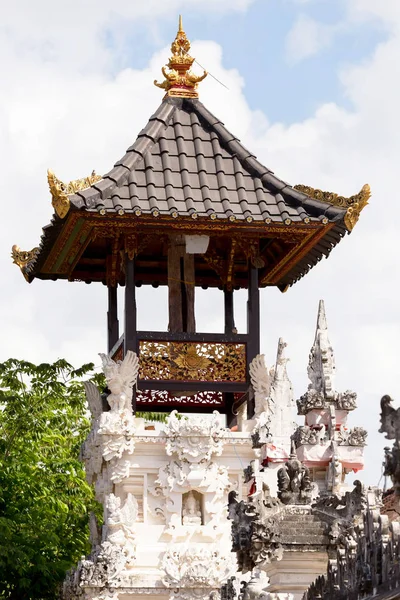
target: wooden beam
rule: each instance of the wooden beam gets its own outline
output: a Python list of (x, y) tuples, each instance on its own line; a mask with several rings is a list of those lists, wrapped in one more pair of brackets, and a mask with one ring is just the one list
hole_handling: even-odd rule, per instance
[(108, 286), (108, 311), (107, 315), (108, 325), (108, 350), (109, 354), (113, 347), (117, 342), (119, 338), (119, 323), (118, 318), (117, 295), (117, 286)]

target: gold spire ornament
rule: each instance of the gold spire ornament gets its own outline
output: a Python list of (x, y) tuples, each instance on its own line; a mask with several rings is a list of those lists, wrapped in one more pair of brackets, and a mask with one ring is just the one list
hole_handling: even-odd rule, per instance
[(198, 93), (197, 91), (198, 83), (205, 79), (208, 74), (206, 70), (200, 77), (196, 75), (190, 70), (195, 59), (188, 54), (191, 46), (182, 25), (182, 18), (180, 15), (178, 31), (175, 39), (171, 45), (171, 49), (172, 55), (169, 60), (167, 67), (162, 67), (162, 73), (166, 79), (161, 83), (154, 81), (154, 84), (158, 87), (166, 90), (166, 96), (189, 98), (198, 98)]
[(52, 197), (52, 205), (57, 215), (62, 219), (68, 214), (70, 204), (69, 195), (75, 194), (77, 191), (81, 191), (88, 188), (95, 183), (103, 179), (93, 171), (90, 176), (72, 181), (66, 184), (59, 180), (53, 172), (48, 168), (47, 174), (49, 187)]
[(325, 202), (338, 207), (347, 209), (344, 219), (344, 222), (348, 231), (352, 231), (360, 216), (361, 211), (366, 206), (371, 195), (371, 192), (369, 184), (365, 184), (362, 188), (359, 193), (349, 197), (340, 196), (336, 193), (324, 191), (300, 184), (294, 186), (294, 189), (306, 194), (312, 198)]

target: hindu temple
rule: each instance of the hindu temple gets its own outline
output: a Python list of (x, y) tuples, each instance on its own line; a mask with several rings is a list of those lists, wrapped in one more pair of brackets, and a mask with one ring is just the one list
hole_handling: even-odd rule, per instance
[[(128, 149), (108, 172), (64, 183), (49, 169), (48, 180), (54, 214), (37, 247), (27, 252), (14, 245), (11, 256), (29, 284), (38, 279), (92, 283), (108, 296), (108, 312), (103, 316), (108, 345), (100, 349), (107, 388), (99, 391), (91, 382), (85, 386), (93, 427), (81, 452), (88, 478), (105, 510), (101, 526), (92, 516), (90, 524), (92, 551), (66, 576), (64, 599), (123, 600), (134, 598), (192, 600), (244, 598), (299, 599), (317, 576), (326, 575), (328, 560), (339, 545), (341, 526), (359, 517), (366, 501), (377, 504), (376, 494), (347, 484), (346, 475), (362, 468), (366, 432), (360, 428), (347, 429), (347, 414), (356, 408), (356, 393), (336, 391), (334, 353), (329, 341), (324, 304), (320, 303), (315, 337), (308, 366), (310, 386), (296, 402), (303, 425), (293, 423), (294, 391), (287, 372), (286, 343), (279, 339), (275, 367), (268, 368), (261, 351), (260, 294), (273, 285), (285, 293), (352, 231), (371, 194), (368, 185), (349, 198), (300, 184), (289, 185), (254, 156), (199, 100), (199, 87), (207, 73), (195, 71), (181, 17), (167, 66), (162, 68), (163, 80), (154, 83), (165, 92), (162, 101)], [(136, 288), (167, 286), (169, 323), (166, 331), (140, 331), (137, 326)], [(224, 330), (218, 333), (197, 330), (195, 314), (196, 290), (218, 288), (224, 299)], [(235, 322), (235, 291), (247, 289), (247, 331), (238, 333)], [(146, 411), (167, 413), (166, 422), (148, 427)], [(123, 315), (118, 313), (118, 297), (124, 295)], [(245, 589), (238, 593), (237, 582), (243, 576)]]

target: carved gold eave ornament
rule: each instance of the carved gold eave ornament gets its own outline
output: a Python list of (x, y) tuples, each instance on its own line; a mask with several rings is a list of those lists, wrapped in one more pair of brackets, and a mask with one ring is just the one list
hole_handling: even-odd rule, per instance
[(58, 179), (54, 173), (48, 168), (47, 174), (49, 187), (52, 197), (52, 205), (57, 215), (62, 219), (67, 215), (70, 207), (70, 201), (69, 196), (74, 194), (79, 191), (85, 190), (95, 183), (103, 179), (93, 171), (90, 176), (65, 183)]
[(368, 203), (368, 201), (371, 196), (371, 192), (369, 184), (364, 185), (358, 194), (348, 197), (340, 196), (336, 193), (324, 191), (300, 184), (294, 186), (295, 189), (313, 198), (340, 208), (347, 209), (344, 219), (345, 225), (348, 231), (352, 231), (360, 216), (362, 210)]
[(13, 245), (11, 255), (14, 264), (18, 265), (26, 280), (28, 280), (28, 277), (25, 271), (26, 267), (32, 262), (34, 261), (36, 257), (39, 252), (39, 248), (36, 247), (29, 251), (25, 251), (20, 249), (18, 245)]

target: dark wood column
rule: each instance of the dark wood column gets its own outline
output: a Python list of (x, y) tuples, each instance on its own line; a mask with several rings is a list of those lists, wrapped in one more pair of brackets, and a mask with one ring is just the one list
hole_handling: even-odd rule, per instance
[[(260, 353), (260, 306), (258, 280), (258, 269), (250, 265), (249, 272), (248, 301), (247, 306), (247, 319), (249, 339), (247, 353), (247, 364), (248, 366), (255, 356)], [(254, 400), (251, 387), (250, 389), (248, 399), (248, 418), (252, 418), (254, 414)]]
[(108, 352), (110, 352), (113, 347), (117, 342), (119, 338), (119, 324), (118, 317), (117, 294), (117, 286), (108, 285), (108, 311), (107, 315), (108, 327)]
[(185, 240), (183, 235), (171, 235), (169, 238), (168, 255), (168, 277), (169, 299), (169, 332), (195, 332), (195, 311), (194, 307), (195, 295), (195, 286), (194, 281), (195, 277), (194, 260), (194, 255), (186, 253)]
[[(137, 352), (137, 317), (136, 309), (135, 286), (135, 258), (130, 259), (126, 253), (125, 266), (125, 299), (124, 316), (125, 320), (124, 333), (124, 355), (125, 357), (128, 350)], [(136, 389), (133, 389), (132, 404), (133, 412), (136, 413)]]
[(231, 334), (235, 328), (234, 313), (233, 294), (233, 290), (227, 290), (225, 287), (224, 292), (224, 304), (225, 326), (225, 334)]

